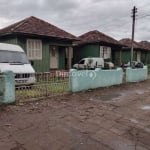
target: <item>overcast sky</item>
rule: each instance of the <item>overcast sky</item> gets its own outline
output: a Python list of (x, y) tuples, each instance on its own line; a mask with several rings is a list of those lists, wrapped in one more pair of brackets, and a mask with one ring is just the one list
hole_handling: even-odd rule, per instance
[(131, 10), (135, 4), (138, 10), (135, 31), (135, 40), (139, 41), (140, 40), (146, 40), (150, 41), (150, 16), (145, 16), (150, 14), (150, 0), (10, 0), (0, 0), (0, 28), (2, 28), (21, 20), (30, 16), (34, 16), (40, 18), (65, 30), (77, 36), (89, 31), (94, 30), (98, 30), (119, 40), (119, 39), (131, 37), (131, 25), (132, 27)]

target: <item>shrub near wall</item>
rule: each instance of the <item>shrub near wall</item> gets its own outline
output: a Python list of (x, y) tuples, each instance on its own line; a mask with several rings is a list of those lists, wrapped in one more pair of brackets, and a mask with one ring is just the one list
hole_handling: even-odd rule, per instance
[(69, 81), (69, 87), (70, 91), (75, 92), (82, 91), (90, 89), (94, 89), (100, 87), (106, 87), (114, 85), (118, 85), (122, 83), (123, 76), (123, 72), (121, 68), (119, 68), (115, 70), (103, 70), (98, 68), (94, 70), (80, 70), (72, 69), (70, 70)]

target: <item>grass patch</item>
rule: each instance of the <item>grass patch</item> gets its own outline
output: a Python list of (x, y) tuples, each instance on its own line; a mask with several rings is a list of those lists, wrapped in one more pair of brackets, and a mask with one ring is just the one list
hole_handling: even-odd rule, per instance
[(68, 82), (64, 81), (66, 82), (56, 82), (42, 83), (38, 83), (34, 85), (31, 87), (20, 87), (17, 89), (16, 90), (16, 95), (17, 99), (20, 98), (18, 99), (23, 98), (23, 99), (26, 98), (33, 98), (45, 96), (54, 95), (64, 93), (68, 91)]

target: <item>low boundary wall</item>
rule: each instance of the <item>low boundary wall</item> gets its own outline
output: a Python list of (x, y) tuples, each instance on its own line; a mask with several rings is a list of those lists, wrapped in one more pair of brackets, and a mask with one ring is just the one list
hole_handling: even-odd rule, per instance
[(70, 70), (69, 83), (69, 87), (70, 91), (75, 92), (82, 91), (90, 89), (94, 89), (100, 87), (107, 87), (109, 86), (122, 84), (123, 74), (123, 70), (120, 68), (118, 68), (114, 70), (104, 70), (97, 68), (94, 70), (80, 70), (72, 69)]
[(130, 68), (130, 67), (126, 69), (126, 82), (138, 82), (142, 81), (147, 80), (148, 76), (148, 70), (147, 66), (142, 67), (144, 68), (139, 68), (135, 69), (137, 68), (134, 69)]

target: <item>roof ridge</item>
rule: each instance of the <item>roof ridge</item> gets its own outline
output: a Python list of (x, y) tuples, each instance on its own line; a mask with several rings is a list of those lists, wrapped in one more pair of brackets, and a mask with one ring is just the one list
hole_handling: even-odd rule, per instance
[(92, 30), (90, 31), (79, 36), (79, 37), (83, 35), (93, 33), (91, 32), (101, 34), (112, 39), (118, 41), (116, 39), (110, 36), (105, 34), (106, 33), (101, 32), (98, 30)]
[(86, 44), (84, 43), (99, 42), (103, 42), (110, 43), (118, 45), (120, 45), (118, 41), (114, 38), (106, 34), (104, 34), (104, 33), (97, 30), (93, 30), (91, 31), (90, 31), (79, 36), (78, 38), (82, 39), (81, 40), (81, 42), (79, 43), (84, 44), (82, 43)]
[(18, 24), (13, 28), (10, 30), (13, 31), (18, 28), (22, 25), (29, 19), (33, 17), (34, 16), (29, 16), (31, 17), (26, 18), (23, 20), (19, 22), (18, 23), (20, 24), (15, 23)]
[(33, 16), (29, 16), (31, 17), (26, 18), (23, 20), (17, 22), (2, 29), (0, 29), (0, 36), (3, 36), (7, 34), (19, 33), (24, 34), (34, 34), (44, 36), (52, 37), (56, 37), (64, 39), (73, 40), (77, 40), (77, 37), (70, 33), (52, 24), (47, 21), (41, 19)]

